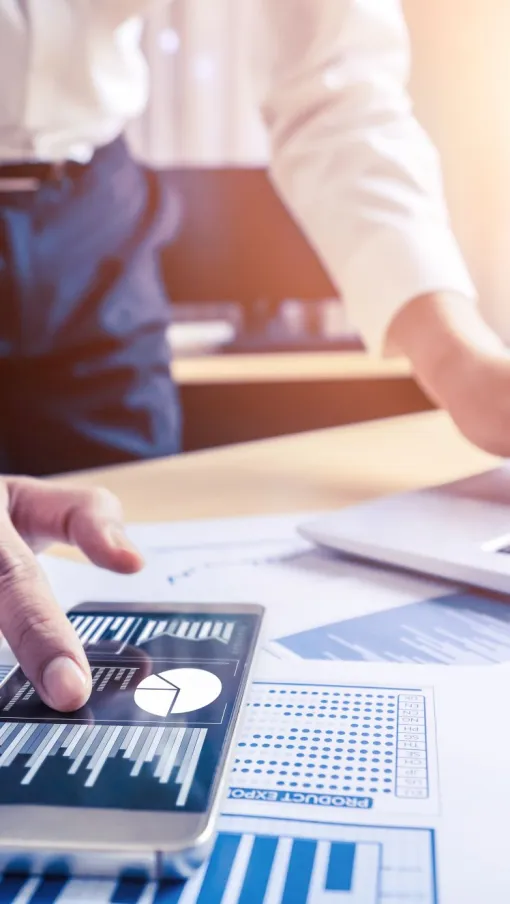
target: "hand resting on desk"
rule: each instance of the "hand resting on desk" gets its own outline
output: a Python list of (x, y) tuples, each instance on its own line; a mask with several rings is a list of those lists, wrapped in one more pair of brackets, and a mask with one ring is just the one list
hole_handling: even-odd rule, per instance
[(76, 545), (97, 565), (122, 573), (137, 572), (142, 566), (142, 559), (124, 533), (120, 503), (114, 495), (103, 489), (86, 490), (59, 486), (28, 478), (0, 478), (0, 627), (27, 676), (47, 704), (60, 711), (72, 711), (87, 702), (91, 689), (91, 678), (88, 663), (81, 644), (70, 623), (57, 604), (34, 555), (51, 542), (63, 542)]
[(417, 379), (433, 401), (448, 412), (464, 436), (477, 446), (495, 455), (506, 457), (510, 456), (510, 350), (485, 321), (477, 305), (466, 298), (452, 293), (434, 293), (412, 300), (400, 310), (394, 319), (388, 332), (389, 348), (403, 352), (410, 360)]

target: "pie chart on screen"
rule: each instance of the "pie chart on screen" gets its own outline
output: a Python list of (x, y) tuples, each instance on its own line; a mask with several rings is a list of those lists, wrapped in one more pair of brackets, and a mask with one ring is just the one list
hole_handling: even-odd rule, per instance
[(181, 668), (164, 671), (158, 674), (151, 675), (143, 679), (135, 690), (134, 701), (139, 708), (150, 714), (163, 717), (194, 712), (207, 706), (218, 698), (222, 689), (222, 683), (216, 675), (206, 670), (191, 668)]

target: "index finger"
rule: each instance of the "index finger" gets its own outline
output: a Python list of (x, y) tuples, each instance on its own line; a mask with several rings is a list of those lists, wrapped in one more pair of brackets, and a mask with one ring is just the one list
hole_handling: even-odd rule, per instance
[(6, 512), (0, 512), (0, 630), (5, 636), (27, 677), (32, 683), (45, 703), (59, 711), (72, 711), (85, 704), (91, 692), (91, 680), (90, 669), (82, 646), (72, 626), (57, 604), (34, 555), (13, 527)]

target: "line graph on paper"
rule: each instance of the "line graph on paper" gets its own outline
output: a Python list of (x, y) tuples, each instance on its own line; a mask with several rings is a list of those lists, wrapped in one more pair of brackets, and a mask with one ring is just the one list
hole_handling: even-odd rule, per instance
[(446, 592), (419, 578), (354, 563), (332, 553), (316, 550), (297, 538), (214, 543), (167, 552), (165, 556), (170, 597), (182, 599), (259, 601), (269, 607), (270, 652), (281, 659), (292, 658), (357, 661), (377, 661), (455, 665), (488, 665), (510, 661), (510, 605), (479, 593), (453, 590)]
[[(182, 562), (182, 570), (172, 570), (168, 575), (167, 579), (170, 585), (176, 586), (185, 581), (208, 572), (214, 572), (246, 566), (253, 568), (262, 568), (273, 565), (282, 566), (299, 560), (309, 553), (309, 544), (296, 538), (289, 541), (278, 539), (268, 539), (255, 542), (240, 541), (227, 544), (221, 543), (213, 543), (197, 548), (192, 547), (180, 551), (179, 557)], [(189, 557), (189, 565), (183, 563)]]

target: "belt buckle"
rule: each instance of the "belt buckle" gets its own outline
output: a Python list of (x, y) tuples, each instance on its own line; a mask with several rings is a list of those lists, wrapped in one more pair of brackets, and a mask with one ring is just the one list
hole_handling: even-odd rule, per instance
[(3, 178), (0, 175), (0, 193), (21, 193), (36, 192), (46, 183), (56, 185), (60, 185), (63, 181), (67, 172), (67, 165), (65, 161), (59, 162), (48, 164), (47, 174), (42, 178), (26, 176)]
[(41, 186), (41, 180), (29, 177), (11, 178), (0, 178), (0, 193), (17, 193), (34, 192), (38, 191)]
[(50, 166), (50, 174), (48, 178), (48, 181), (55, 184), (59, 184), (63, 181), (67, 174), (67, 161), (60, 161), (58, 162), (53, 162)]

